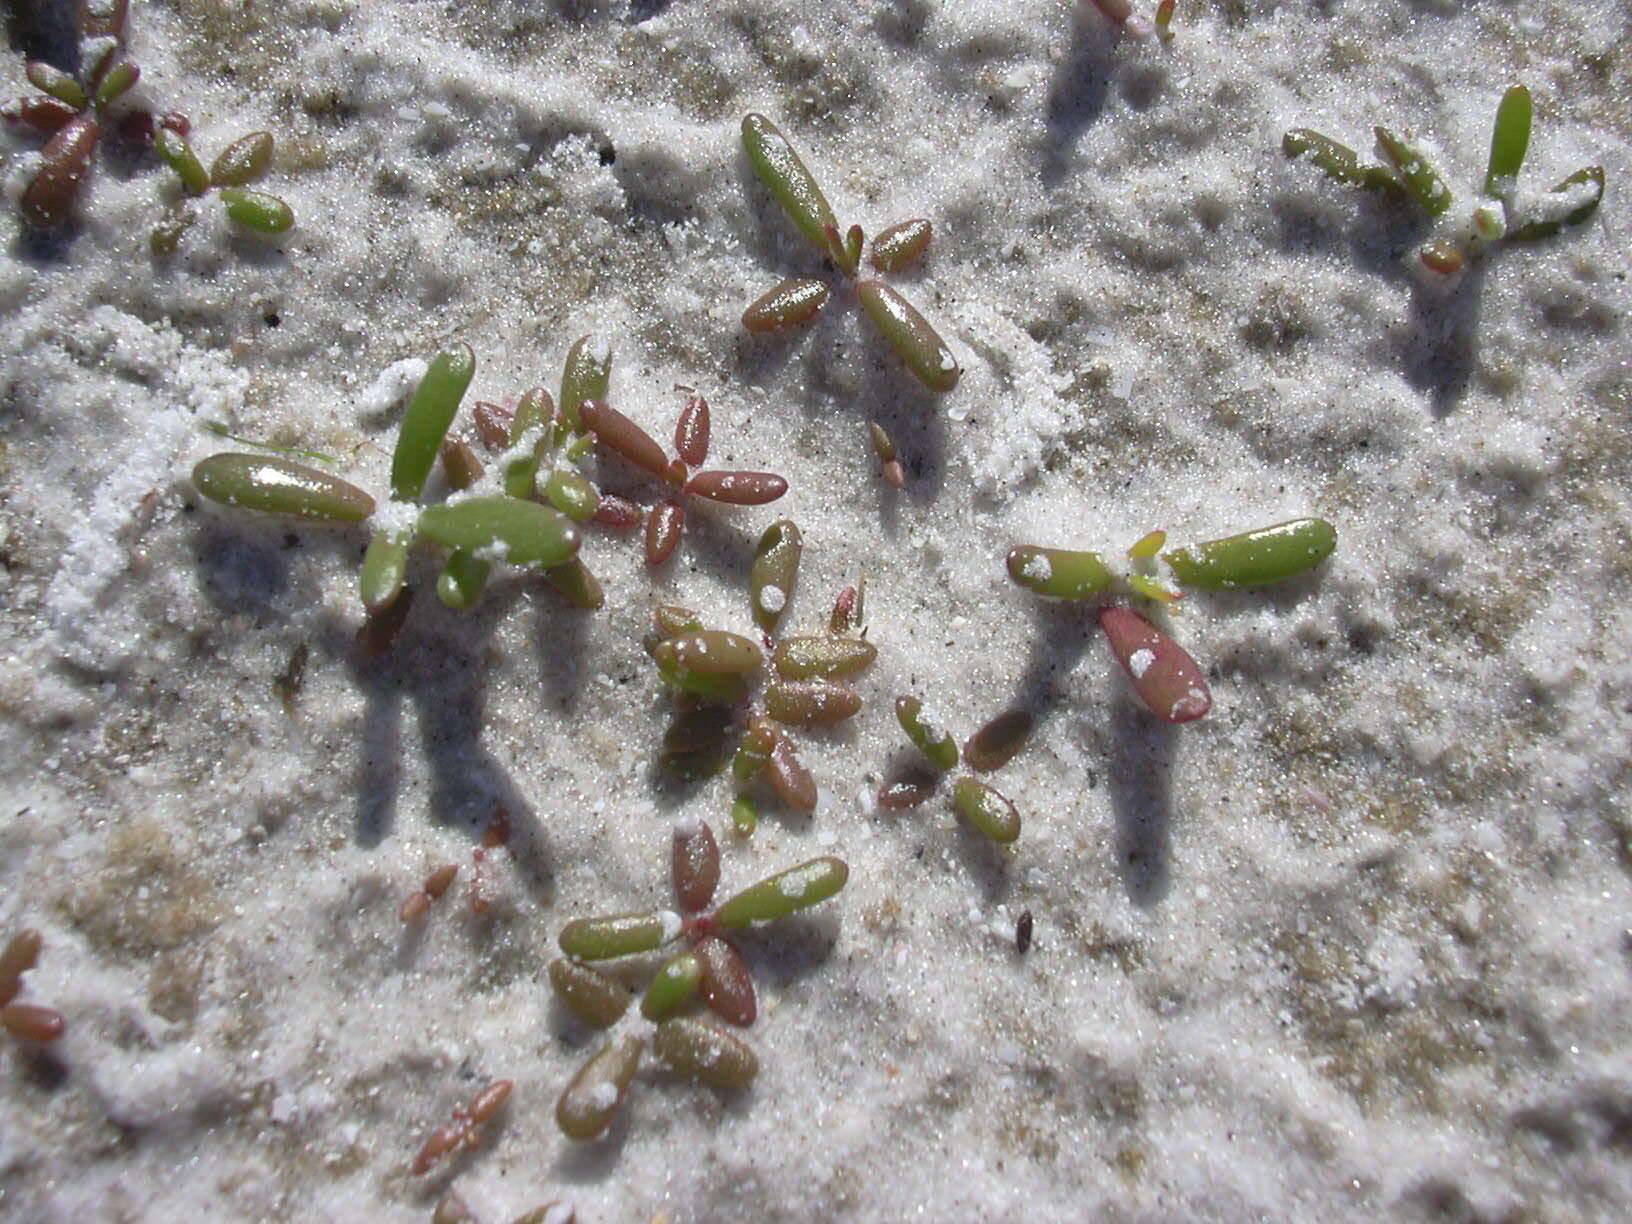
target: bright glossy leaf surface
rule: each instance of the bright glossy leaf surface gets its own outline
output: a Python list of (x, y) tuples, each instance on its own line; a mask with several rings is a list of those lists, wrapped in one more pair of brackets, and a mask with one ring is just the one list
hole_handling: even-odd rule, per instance
[(1336, 530), (1329, 522), (1316, 518), (1301, 518), (1162, 554), (1181, 584), (1206, 587), (1233, 587), (1275, 583), (1308, 571), (1329, 556), (1336, 547)]
[(961, 370), (949, 347), (935, 330), (909, 302), (891, 287), (879, 281), (859, 281), (856, 286), (858, 297), (868, 315), (911, 372), (929, 389), (943, 393), (951, 391), (959, 380)]
[(660, 1024), (653, 1039), (653, 1050), (657, 1057), (677, 1073), (721, 1090), (741, 1089), (753, 1081), (758, 1072), (758, 1059), (750, 1047), (732, 1034), (700, 1020), (688, 1017), (675, 1017)]
[(203, 496), (220, 503), (264, 512), (320, 521), (357, 522), (367, 518), (375, 509), (374, 499), (362, 490), (337, 477), (287, 459), (243, 453), (222, 453), (207, 458), (194, 466), (193, 483)]
[(838, 225), (834, 213), (817, 182), (791, 144), (777, 127), (763, 114), (748, 114), (742, 121), (741, 129), (744, 148), (755, 173), (807, 239), (825, 253), (830, 249), (825, 230)]
[(552, 986), (565, 1007), (583, 1023), (596, 1028), (608, 1028), (623, 1016), (630, 1000), (630, 992), (618, 981), (607, 974), (576, 961), (565, 958), (556, 958), (548, 965), (548, 975)]
[(1087, 551), (1052, 549), (1026, 545), (1013, 548), (1007, 556), (1007, 569), (1012, 580), (1040, 595), (1064, 599), (1086, 599), (1101, 593), (1111, 585), (1114, 576), (1098, 553)]
[(959, 750), (954, 736), (941, 719), (939, 713), (914, 696), (907, 695), (896, 698), (895, 709), (898, 722), (910, 740), (929, 760), (936, 768), (944, 771), (955, 767), (959, 758)]
[(1021, 828), (1021, 817), (1013, 803), (993, 788), (975, 779), (966, 777), (958, 779), (953, 788), (953, 800), (959, 813), (992, 841), (1002, 844), (1013, 842), (1019, 835)]
[(568, 957), (588, 961), (608, 959), (654, 950), (681, 933), (678, 915), (665, 911), (652, 911), (575, 920), (564, 926), (558, 937), (558, 945)]
[(716, 918), (720, 926), (728, 928), (744, 927), (752, 923), (781, 918), (830, 898), (842, 889), (848, 878), (848, 866), (839, 858), (827, 856), (815, 859), (772, 876), (736, 895), (718, 909)]
[(571, 1139), (585, 1141), (597, 1138), (609, 1127), (626, 1096), (639, 1066), (643, 1043), (636, 1037), (624, 1037), (612, 1041), (593, 1056), (571, 1080), (556, 1103), (556, 1119), (560, 1130)]
[(548, 567), (560, 565), (574, 557), (579, 546), (579, 533), (571, 521), (555, 509), (506, 497), (493, 496), (429, 507), (420, 513), (419, 530), (423, 535), (447, 547), (494, 554), (491, 559), (502, 559), (514, 564), (538, 564)]
[(1484, 188), (1486, 194), (1505, 201), (1513, 195), (1530, 140), (1533, 109), (1530, 92), (1522, 85), (1515, 85), (1507, 90), (1498, 106), (1494, 123)]
[(462, 344), (438, 354), (429, 365), (406, 408), (393, 458), (391, 477), (392, 498), (399, 501), (413, 502), (418, 500), (437, 456), (442, 442), (474, 373), (475, 363), (474, 353), (468, 345)]
[(1211, 698), (1201, 669), (1178, 644), (1136, 613), (1124, 608), (1106, 608), (1099, 613), (1099, 624), (1114, 654), (1131, 680), (1138, 695), (1154, 716), (1169, 723), (1183, 723), (1202, 717), (1210, 710)]
[(789, 278), (779, 283), (747, 308), (742, 317), (742, 325), (751, 332), (763, 333), (781, 330), (805, 324), (814, 319), (828, 302), (831, 290), (825, 281), (803, 278)]

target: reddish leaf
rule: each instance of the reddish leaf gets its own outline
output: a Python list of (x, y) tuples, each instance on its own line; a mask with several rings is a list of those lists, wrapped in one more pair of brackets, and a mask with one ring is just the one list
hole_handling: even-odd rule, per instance
[(1130, 678), (1142, 701), (1155, 716), (1164, 721), (1177, 724), (1201, 718), (1210, 710), (1211, 698), (1201, 669), (1179, 645), (1138, 614), (1126, 608), (1106, 608), (1099, 612), (1099, 623), (1113, 652)]
[(709, 936), (697, 942), (692, 950), (703, 966), (701, 993), (704, 1000), (713, 1011), (729, 1023), (745, 1027), (752, 1024), (757, 1014), (756, 996), (746, 963), (733, 945), (718, 936)]
[(673, 833), (671, 858), (673, 883), (676, 896), (683, 911), (694, 912), (706, 908), (712, 900), (720, 876), (720, 854), (714, 834), (707, 822), (694, 821), (686, 823), (677, 823)]
[(785, 478), (772, 473), (733, 471), (705, 471), (694, 474), (685, 485), (685, 491), (714, 500), (734, 505), (762, 505), (777, 500), (786, 493), (788, 486)]
[(669, 459), (659, 444), (636, 423), (600, 400), (586, 400), (579, 408), (585, 427), (592, 431), (600, 441), (614, 450), (635, 465), (660, 478), (665, 478), (669, 468)]
[(678, 502), (671, 500), (654, 507), (647, 518), (645, 536), (645, 559), (648, 566), (654, 567), (661, 566), (671, 557), (677, 546), (683, 529), (684, 513)]
[(690, 395), (676, 425), (675, 438), (675, 449), (681, 460), (694, 467), (704, 463), (708, 453), (710, 437), (710, 416), (708, 402), (700, 395)]

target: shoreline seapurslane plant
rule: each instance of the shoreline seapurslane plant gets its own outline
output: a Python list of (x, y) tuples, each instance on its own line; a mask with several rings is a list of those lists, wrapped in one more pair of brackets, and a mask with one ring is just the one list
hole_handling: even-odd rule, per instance
[[(797, 812), (812, 812), (819, 796), (815, 779), (801, 762), (787, 727), (810, 729), (833, 726), (856, 715), (864, 705), (860, 693), (847, 682), (873, 663), (878, 651), (864, 636), (864, 581), (841, 591), (825, 629), (809, 634), (776, 636), (794, 593), (804, 540), (795, 523), (784, 519), (770, 526), (759, 541), (749, 575), (750, 608), (765, 648), (748, 636), (705, 626), (696, 611), (663, 605), (654, 614), (656, 629), (646, 644), (663, 680), (675, 691), (680, 707), (664, 738), (661, 761), (669, 772), (687, 778), (707, 777), (723, 769), (729, 755), (735, 794), (731, 811), (735, 831), (746, 837), (758, 826), (759, 802), (753, 788), (763, 778), (786, 807)], [(761, 687), (756, 686), (768, 652), (773, 676)]]
[[(129, 0), (82, 0), (78, 7), (81, 70), (75, 75), (40, 60), (25, 64), (26, 79), (43, 94), (11, 99), (0, 110), (14, 128), (47, 138), (36, 169), (29, 177), (17, 201), (24, 221), (39, 229), (55, 229), (69, 222), (105, 130), (115, 120), (109, 109), (140, 79), (140, 68), (124, 54)], [(126, 114), (129, 124), (144, 142), (151, 136), (151, 114), (135, 108)]]
[(230, 222), (261, 234), (279, 234), (291, 229), (295, 222), (293, 211), (282, 199), (250, 187), (264, 177), (271, 165), (275, 142), (272, 133), (258, 130), (231, 142), (206, 169), (189, 142), (191, 126), (186, 116), (174, 113), (163, 116), (154, 128), (153, 147), (177, 175), (184, 194), (150, 236), (150, 247), (155, 254), (170, 254), (177, 248), (181, 237), (199, 218), (194, 202), (214, 191)]
[(783, 477), (773, 472), (703, 469), (711, 444), (711, 413), (707, 400), (689, 387), (676, 387), (687, 394), (687, 400), (677, 420), (674, 437), (676, 456), (670, 460), (659, 443), (635, 422), (600, 399), (586, 400), (580, 407), (584, 425), (597, 441), (669, 488), (664, 500), (646, 514), (644, 536), (645, 563), (652, 568), (665, 564), (675, 552), (686, 524), (685, 497), (694, 496), (729, 505), (755, 506), (768, 504), (784, 496), (789, 485)]
[[(599, 495), (575, 484), (565, 493), (548, 482), (541, 490), (535, 480), (538, 453), (555, 433), (554, 411), (544, 411), (519, 436), (499, 466), (503, 486), (488, 491), (466, 461), (468, 449), (447, 446), (447, 435), (475, 369), (475, 356), (467, 345), (457, 345), (435, 356), (407, 404), (392, 458), (389, 499), (382, 502), (346, 480), (283, 456), (233, 452), (209, 456), (194, 467), (193, 482), (201, 495), (220, 504), (316, 523), (366, 523), (373, 529), (360, 576), (360, 595), (373, 625), (389, 622), (404, 604), (410, 550), (425, 543), (443, 550), (446, 558), (436, 588), (446, 606), (468, 608), (484, 589), (492, 564), (502, 561), (543, 572), (579, 607), (599, 607), (598, 588), (577, 558), (581, 537), (575, 517), (559, 508), (563, 503), (586, 520), (594, 515)], [(477, 479), (438, 504), (423, 501), (429, 475), (441, 456), (452, 487)], [(511, 479), (517, 466), (526, 468), (525, 479)], [(551, 505), (531, 500), (541, 493)]]
[[(920, 768), (905, 769), (885, 783), (877, 795), (878, 806), (888, 812), (920, 807), (960, 762), (958, 743), (937, 712), (916, 696), (904, 695), (896, 699), (895, 712), (903, 732), (934, 772)], [(1016, 841), (1021, 831), (1022, 816), (1015, 804), (994, 787), (969, 773), (954, 779), (950, 794), (956, 812), (991, 841), (1002, 846)], [(1024, 747), (1035, 721), (1025, 710), (1011, 708), (984, 724), (964, 743), (961, 761), (973, 773), (988, 774), (1007, 764)]]
[[(962, 372), (950, 348), (932, 326), (903, 295), (879, 278), (859, 278), (865, 234), (858, 224), (843, 232), (832, 208), (814, 176), (782, 132), (763, 114), (748, 114), (741, 124), (743, 147), (757, 176), (806, 239), (833, 263), (843, 282), (850, 282), (866, 314), (912, 374), (929, 390), (945, 394), (955, 387)], [(786, 278), (747, 308), (741, 321), (754, 334), (779, 331), (811, 322), (830, 300), (832, 289), (827, 281), (809, 278)], [(926, 252), (933, 233), (930, 221), (916, 218), (890, 226), (873, 237), (869, 261), (878, 272), (888, 274), (904, 269)]]
[(1416, 249), (1415, 262), (1435, 281), (1447, 283), (1457, 278), (1468, 262), (1499, 242), (1530, 242), (1558, 234), (1564, 227), (1584, 224), (1598, 208), (1606, 183), (1602, 165), (1590, 165), (1576, 170), (1540, 196), (1522, 197), (1517, 181), (1530, 144), (1533, 104), (1528, 88), (1516, 84), (1506, 91), (1497, 107), (1482, 192), (1484, 202), (1453, 212), (1455, 197), (1436, 168), (1418, 145), (1383, 126), (1373, 128), (1381, 161), (1367, 162), (1354, 150), (1312, 129), (1300, 128), (1285, 132), (1281, 145), (1287, 157), (1307, 161), (1338, 182), (1410, 198), (1436, 223), (1436, 233)]
[[(751, 1047), (730, 1032), (693, 1015), (700, 1004), (731, 1026), (747, 1028), (758, 1018), (757, 998), (747, 963), (728, 933), (779, 919), (829, 899), (845, 886), (849, 867), (840, 859), (827, 855), (774, 874), (711, 909), (721, 873), (719, 845), (707, 822), (685, 819), (674, 826), (670, 851), (671, 881), (678, 908), (572, 920), (560, 932), (557, 943), (564, 955), (549, 964), (550, 983), (565, 1009), (586, 1026), (599, 1030), (620, 1029), (591, 1054), (562, 1092), (556, 1107), (557, 1126), (572, 1140), (598, 1139), (610, 1127), (637, 1073), (648, 1040), (639, 1026), (653, 1024), (651, 1050), (671, 1071), (722, 1092), (744, 1089), (757, 1076), (758, 1060)], [(633, 996), (621, 980), (594, 966), (602, 962), (654, 953), (677, 941), (683, 944), (654, 974), (642, 996), (637, 1019), (621, 1025)]]
[[(1238, 588), (1273, 584), (1307, 572), (1329, 557), (1336, 547), (1336, 529), (1323, 519), (1302, 518), (1163, 553), (1167, 533), (1154, 530), (1127, 550), (1133, 569), (1119, 580), (1100, 553), (1023, 545), (1010, 550), (1006, 564), (1012, 581), (1048, 598), (1081, 601), (1114, 594), (1119, 585), (1159, 606), (1176, 604), (1182, 597), (1179, 587), (1156, 576), (1154, 563), (1159, 554), (1178, 583), (1200, 588)], [(1204, 717), (1211, 709), (1211, 698), (1202, 669), (1183, 648), (1143, 614), (1126, 607), (1105, 605), (1097, 613), (1098, 625), (1142, 702), (1155, 717), (1169, 723), (1184, 723)]]

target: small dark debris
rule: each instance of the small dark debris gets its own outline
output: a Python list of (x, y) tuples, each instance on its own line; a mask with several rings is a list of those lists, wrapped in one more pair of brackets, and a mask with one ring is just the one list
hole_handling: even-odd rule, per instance
[(1031, 911), (1028, 909), (1021, 912), (1016, 923), (1015, 944), (1018, 954), (1024, 956), (1031, 947), (1033, 935), (1033, 917)]
[(609, 144), (598, 149), (598, 157), (601, 165), (610, 165), (615, 163), (616, 157), (615, 148)]
[(265, 325), (271, 328), (278, 328), (281, 324), (281, 317), (276, 311), (268, 311), (263, 316), (263, 321)]
[(303, 642), (297, 644), (291, 653), (285, 669), (273, 682), (273, 691), (281, 702), (287, 714), (293, 714), (295, 701), (301, 691), (310, 648)]

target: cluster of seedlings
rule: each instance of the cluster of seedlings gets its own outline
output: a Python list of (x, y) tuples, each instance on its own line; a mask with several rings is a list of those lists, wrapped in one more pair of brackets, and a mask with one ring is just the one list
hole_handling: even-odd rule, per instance
[[(1183, 597), (1178, 588), (1151, 573), (1158, 553), (1180, 583), (1203, 588), (1236, 588), (1276, 583), (1313, 569), (1332, 553), (1336, 545), (1336, 529), (1323, 519), (1302, 518), (1163, 553), (1166, 532), (1150, 532), (1127, 551), (1137, 570), (1124, 576), (1127, 588), (1157, 604), (1172, 605)], [(1181, 646), (1143, 615), (1125, 606), (1104, 606), (1098, 611), (1098, 623), (1111, 649), (1147, 709), (1160, 720), (1176, 724), (1197, 720), (1210, 712), (1211, 698), (1202, 669)], [(1014, 582), (1042, 596), (1065, 600), (1092, 600), (1114, 590), (1119, 580), (1099, 553), (1022, 545), (1008, 553), (1007, 569)]]
[[(653, 1054), (673, 1072), (722, 1092), (741, 1090), (757, 1076), (758, 1060), (751, 1047), (729, 1031), (692, 1015), (699, 1003), (729, 1025), (746, 1028), (758, 1017), (757, 997), (746, 961), (727, 933), (788, 916), (833, 897), (848, 881), (848, 865), (833, 856), (821, 857), (770, 876), (711, 909), (722, 870), (718, 842), (706, 821), (677, 823), (671, 841), (671, 879), (678, 910), (659, 910), (574, 920), (562, 928), (557, 941), (564, 955), (549, 964), (549, 979), (564, 1007), (576, 1018), (596, 1030), (610, 1030), (624, 1018), (632, 996), (623, 981), (593, 964), (649, 955), (679, 941), (683, 946), (662, 964), (642, 994), (639, 1019), (655, 1026), (649, 1038)], [(612, 1124), (638, 1072), (647, 1043), (644, 1033), (624, 1030), (601, 1045), (580, 1068), (558, 1098), (555, 1114), (561, 1132), (583, 1142), (601, 1137)]]
[[(766, 530), (758, 544), (749, 577), (751, 614), (769, 653), (773, 677), (759, 690), (755, 684), (765, 664), (765, 648), (748, 636), (705, 626), (696, 612), (671, 605), (659, 606), (647, 648), (663, 680), (675, 692), (680, 708), (665, 737), (661, 759), (670, 772), (688, 778), (707, 777), (723, 768), (729, 755), (736, 793), (732, 809), (733, 826), (744, 836), (757, 827), (759, 807), (753, 788), (763, 778), (785, 806), (796, 812), (812, 812), (819, 797), (815, 781), (800, 760), (786, 728), (828, 728), (855, 716), (863, 706), (862, 696), (847, 682), (876, 660), (877, 650), (864, 636), (864, 582), (841, 590), (824, 631), (776, 638), (794, 589), (803, 548), (803, 537), (796, 524), (783, 519)], [(738, 727), (742, 730), (733, 753), (730, 746)]]
[[(506, 812), (501, 808), (487, 826), (481, 842), (472, 852), (472, 870), (468, 896), (470, 911), (478, 917), (488, 913), (492, 906), (491, 864), (507, 845), (511, 830)], [(429, 872), (419, 888), (409, 894), (399, 909), (399, 919), (404, 923), (415, 922), (427, 915), (433, 903), (439, 900), (452, 885), (459, 871), (458, 864), (441, 864)]]
[(1386, 127), (1373, 128), (1380, 162), (1364, 162), (1356, 151), (1311, 129), (1294, 129), (1284, 134), (1282, 146), (1287, 157), (1305, 159), (1339, 182), (1410, 199), (1436, 223), (1439, 232), (1418, 248), (1415, 261), (1434, 281), (1453, 282), (1469, 261), (1499, 242), (1529, 242), (1557, 235), (1564, 227), (1582, 224), (1594, 214), (1603, 196), (1605, 177), (1602, 166), (1592, 165), (1574, 171), (1538, 199), (1520, 199), (1517, 180), (1529, 147), (1534, 108), (1529, 90), (1520, 84), (1507, 89), (1496, 112), (1483, 187), (1484, 200), (1462, 215), (1451, 214), (1455, 196), (1421, 148)]
[(66, 1023), (61, 1013), (54, 1008), (16, 999), (23, 986), (22, 977), (37, 964), (43, 941), (39, 931), (30, 928), (21, 931), (11, 938), (0, 953), (0, 1026), (12, 1037), (23, 1042), (46, 1043), (57, 1041), (65, 1033)]
[[(76, 75), (41, 60), (25, 64), (27, 81), (43, 93), (11, 99), (0, 110), (14, 128), (47, 138), (35, 169), (17, 200), (26, 223), (42, 231), (60, 228), (72, 218), (78, 197), (105, 131), (112, 131), (130, 146), (154, 149), (178, 174), (186, 198), (216, 192), (230, 221), (246, 229), (267, 234), (283, 233), (294, 225), (294, 213), (280, 198), (249, 188), (267, 173), (275, 140), (269, 132), (255, 132), (228, 145), (207, 171), (189, 143), (190, 120), (175, 112), (156, 121), (150, 109), (118, 105), (141, 77), (139, 66), (124, 54), (129, 0), (82, 0), (78, 9), (80, 71)], [(196, 209), (184, 198), (150, 236), (154, 254), (173, 253), (183, 233), (198, 219)]]
[[(572, 345), (564, 363), (558, 407), (544, 387), (533, 387), (510, 407), (478, 401), (472, 413), (476, 434), (496, 456), (488, 465), (465, 438), (449, 433), (475, 371), (475, 354), (463, 343), (435, 356), (406, 407), (392, 458), (389, 498), (383, 505), (359, 486), (282, 454), (227, 452), (204, 458), (193, 470), (193, 484), (203, 496), (219, 503), (317, 523), (369, 523), (373, 529), (360, 575), (360, 595), (376, 636), (387, 641), (405, 613), (409, 556), (420, 542), (438, 546), (445, 552), (436, 594), (449, 608), (467, 609), (479, 598), (497, 561), (537, 569), (572, 606), (593, 611), (605, 602), (600, 584), (579, 556), (582, 528), (591, 523), (614, 528), (637, 528), (645, 517), (646, 562), (659, 566), (673, 553), (685, 520), (679, 496), (692, 495), (732, 505), (760, 505), (782, 496), (788, 483), (775, 473), (696, 470), (707, 458), (710, 427), (707, 401), (692, 394), (675, 433), (679, 456), (671, 461), (646, 431), (606, 403), (611, 353), (587, 335)], [(667, 499), (647, 515), (625, 496), (602, 493), (580, 468), (594, 453), (597, 442), (673, 487)], [(428, 483), (439, 458), (450, 493), (443, 502), (428, 502)]]

